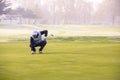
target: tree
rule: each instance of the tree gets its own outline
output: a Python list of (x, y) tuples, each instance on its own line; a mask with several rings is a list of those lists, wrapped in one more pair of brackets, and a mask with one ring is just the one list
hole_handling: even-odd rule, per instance
[(90, 17), (93, 10), (93, 8), (91, 4), (87, 2), (86, 2), (83, 0), (65, 0), (65, 2), (63, 6), (64, 6), (64, 12), (65, 16), (64, 14), (64, 20), (66, 24), (87, 24), (88, 23), (90, 18), (88, 17)]
[(26, 9), (19, 7), (16, 9), (11, 11), (9, 14), (14, 15), (20, 15), (25, 18), (34, 18), (32, 19), (37, 18), (38, 18), (33, 12), (32, 10), (28, 9), (24, 10)]
[(108, 22), (114, 24), (115, 22), (116, 17), (119, 16), (120, 16), (120, 0), (104, 0), (104, 1), (99, 7), (96, 13), (96, 17), (97, 17), (103, 21), (109, 20), (108, 21)]
[[(32, 11), (33, 12), (40, 18), (41, 22), (41, 23), (46, 24), (85, 24), (83, 23), (87, 24), (88, 24), (88, 23), (90, 20), (91, 14), (93, 10), (92, 4), (88, 2), (87, 2), (84, 0), (33, 0), (35, 1), (29, 0), (20, 0), (18, 1), (22, 1), (21, 2), (23, 6), (20, 6), (24, 9), (27, 10), (27, 9)], [(25, 11), (18, 11), (20, 13)], [(32, 13), (28, 11), (27, 11), (28, 13), (26, 14)], [(32, 3), (32, 7), (31, 5)]]
[(12, 4), (9, 3), (8, 4), (6, 0), (0, 0), (0, 15), (8, 13), (11, 9), (8, 7)]

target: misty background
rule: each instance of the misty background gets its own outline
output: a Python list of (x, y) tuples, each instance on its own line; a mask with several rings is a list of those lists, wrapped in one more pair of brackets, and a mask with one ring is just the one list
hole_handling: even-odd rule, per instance
[(75, 24), (84, 25), (82, 24), (89, 25), (116, 25), (120, 24), (120, 0), (0, 0), (0, 23), (3, 24), (50, 24), (54, 25), (65, 24)]

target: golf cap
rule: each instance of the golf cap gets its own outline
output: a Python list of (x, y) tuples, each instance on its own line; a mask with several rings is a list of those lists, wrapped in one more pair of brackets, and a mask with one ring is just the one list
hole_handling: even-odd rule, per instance
[(37, 35), (38, 34), (38, 30), (34, 30), (32, 33), (32, 35)]

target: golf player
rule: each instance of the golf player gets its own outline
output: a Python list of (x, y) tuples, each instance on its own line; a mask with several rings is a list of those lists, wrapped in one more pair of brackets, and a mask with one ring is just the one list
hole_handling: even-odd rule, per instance
[[(30, 47), (33, 55), (34, 53), (35, 55), (36, 51), (35, 47), (39, 46), (40, 47), (39, 52), (40, 53), (42, 53), (43, 48), (44, 48), (47, 43), (46, 38), (47, 40), (48, 31), (46, 30), (41, 31), (35, 30), (31, 33), (33, 34), (30, 36)], [(44, 38), (42, 40), (42, 35), (44, 35)]]

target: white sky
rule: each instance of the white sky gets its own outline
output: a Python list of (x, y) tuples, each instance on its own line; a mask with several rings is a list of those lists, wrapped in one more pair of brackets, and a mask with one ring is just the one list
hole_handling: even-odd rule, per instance
[(9, 1), (13, 4), (11, 5), (12, 9), (14, 9), (20, 6), (21, 4), (19, 1), (21, 0), (7, 0)]
[[(12, 6), (13, 9), (17, 8), (18, 6), (22, 6), (22, 3), (20, 3), (24, 1), (20, 0), (8, 0), (11, 1), (13, 3)], [(99, 3), (100, 3), (104, 0), (83, 0), (85, 1), (94, 3), (93, 4), (93, 6), (96, 11), (97, 8)], [(46, 3), (44, 2), (46, 1), (42, 1), (42, 4)], [(34, 1), (38, 1), (40, 0), (36, 0)]]
[(91, 2), (92, 2), (96, 4), (100, 3), (104, 0), (85, 0)]
[(102, 2), (103, 2), (103, 0), (86, 0), (84, 1), (91, 2), (93, 3), (94, 12), (95, 10), (96, 12), (98, 5), (99, 4)]

